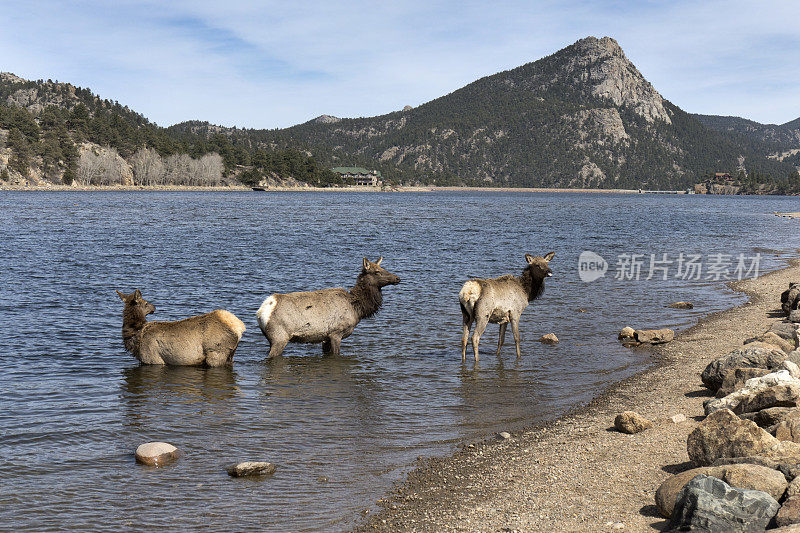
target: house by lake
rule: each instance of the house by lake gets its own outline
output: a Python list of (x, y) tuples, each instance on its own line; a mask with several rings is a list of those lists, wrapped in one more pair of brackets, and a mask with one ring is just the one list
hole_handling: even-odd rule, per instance
[(339, 174), (345, 184), (363, 186), (379, 186), (381, 179), (381, 172), (376, 170), (370, 170), (360, 167), (336, 167), (331, 169), (335, 173)]

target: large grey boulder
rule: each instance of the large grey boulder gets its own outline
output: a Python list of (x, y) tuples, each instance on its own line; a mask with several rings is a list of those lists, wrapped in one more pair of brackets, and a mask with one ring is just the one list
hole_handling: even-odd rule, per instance
[[(707, 414), (723, 409), (729, 409), (737, 414), (754, 412), (773, 407), (797, 407), (800, 402), (800, 380), (792, 377), (788, 370), (780, 370), (765, 375), (747, 380), (744, 387), (723, 397), (708, 401), (704, 405)], [(728, 374), (735, 374), (735, 370)]]
[(791, 313), (791, 311), (800, 308), (800, 283), (790, 283), (789, 288), (781, 294), (781, 305), (782, 309), (787, 315)]
[(659, 487), (655, 496), (655, 501), (660, 513), (667, 518), (671, 516), (679, 493), (688, 482), (699, 474), (703, 474), (721, 479), (733, 487), (744, 489), (760, 490), (769, 494), (778, 501), (787, 490), (787, 482), (783, 474), (775, 469), (754, 464), (741, 463), (718, 466), (696, 468), (674, 475), (663, 482)]
[(783, 407), (773, 407), (750, 413), (745, 413), (738, 415), (742, 418), (754, 421), (758, 426), (764, 428), (770, 433), (774, 433), (773, 427), (780, 423), (788, 415), (799, 410), (795, 408)]
[(762, 347), (750, 347), (744, 346), (708, 364), (702, 373), (701, 378), (705, 386), (716, 392), (724, 381), (726, 373), (736, 368), (752, 367), (770, 369), (775, 369), (787, 358), (787, 354), (781, 350)]
[(700, 474), (687, 483), (678, 496), (669, 525), (670, 529), (675, 531), (686, 530), (712, 533), (763, 532), (780, 507), (777, 501), (768, 494), (763, 491), (734, 488), (718, 478)]
[(796, 325), (788, 321), (775, 321), (767, 332), (771, 332), (792, 343), (796, 348), (798, 345), (798, 333)]
[(230, 465), (227, 469), (227, 473), (232, 477), (257, 477), (271, 475), (276, 471), (276, 466), (268, 462), (263, 462), (248, 461)]
[(728, 409), (723, 409), (712, 413), (696, 428), (689, 435), (687, 441), (687, 451), (690, 459), (698, 466), (707, 466), (713, 464), (715, 460), (721, 457), (738, 457), (764, 455), (778, 444), (778, 440), (751, 421), (741, 419)]

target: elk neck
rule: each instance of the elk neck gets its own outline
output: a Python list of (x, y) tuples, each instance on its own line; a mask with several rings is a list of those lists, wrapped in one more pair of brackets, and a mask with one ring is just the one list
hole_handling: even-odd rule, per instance
[(532, 275), (530, 269), (526, 268), (523, 272), (517, 279), (528, 297), (529, 302), (537, 298), (543, 293), (544, 287), (544, 278), (537, 278)]
[(367, 275), (360, 274), (355, 285), (350, 291), (351, 300), (354, 308), (360, 319), (371, 317), (380, 309), (383, 300), (381, 291), (377, 284), (371, 282)]
[(130, 352), (134, 352), (138, 346), (139, 338), (139, 334), (147, 322), (146, 318), (140, 310), (135, 308), (126, 307), (123, 313), (123, 318), (122, 335), (125, 348)]

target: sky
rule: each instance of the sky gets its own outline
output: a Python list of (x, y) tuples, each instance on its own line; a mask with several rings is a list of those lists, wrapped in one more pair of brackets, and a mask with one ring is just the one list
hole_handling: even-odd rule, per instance
[(279, 128), (301, 123), (323, 114), (345, 117), (373, 116), (424, 103), (455, 90), (479, 78), (537, 60), (589, 35), (615, 37), (628, 57), (663, 96), (688, 112), (739, 116), (764, 123), (784, 123), (800, 116), (800, 2), (763, 0), (647, 1), (418, 1), (362, 2), (214, 0), (102, 1), (0, 0), (0, 69), (30, 79), (51, 79), (89, 88), (102, 97), (120, 102), (162, 126), (189, 120), (204, 120), (219, 125), (253, 128)]

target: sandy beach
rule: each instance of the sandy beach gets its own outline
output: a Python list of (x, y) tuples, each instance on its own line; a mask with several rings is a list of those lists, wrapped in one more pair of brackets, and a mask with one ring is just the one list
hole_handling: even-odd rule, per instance
[[(358, 530), (405, 531), (540, 531), (544, 532), (591, 531), (661, 531), (667, 526), (654, 504), (655, 489), (671, 475), (691, 468), (686, 447), (686, 438), (704, 416), (702, 401), (712, 395), (701, 383), (699, 374), (709, 362), (742, 345), (744, 340), (766, 330), (777, 318), (780, 294), (790, 282), (800, 280), (800, 261), (794, 260), (789, 266), (754, 279), (733, 283), (731, 287), (749, 296), (749, 301), (738, 307), (710, 315), (662, 347), (648, 350), (654, 361), (653, 367), (611, 387), (600, 397), (549, 424), (517, 433), (507, 440), (490, 439), (465, 446), (451, 457), (423, 459), (393, 493), (378, 503), (383, 509), (360, 525)], [(631, 409), (656, 422), (652, 428), (634, 435), (623, 434), (612, 429), (616, 414)], [(683, 413), (688, 420), (674, 424), (669, 417)], [(567, 375), (563, 386), (570, 387)]]

